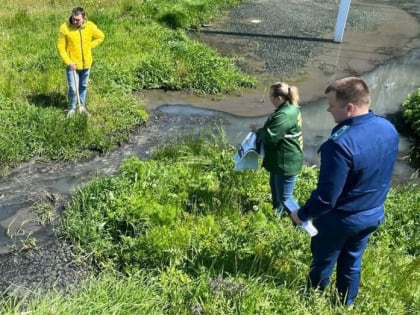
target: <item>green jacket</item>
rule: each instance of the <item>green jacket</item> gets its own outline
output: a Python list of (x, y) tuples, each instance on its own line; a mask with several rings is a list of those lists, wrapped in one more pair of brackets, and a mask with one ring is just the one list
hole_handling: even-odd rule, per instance
[(285, 102), (278, 107), (268, 118), (263, 127), (256, 131), (258, 140), (264, 145), (264, 150), (265, 154), (263, 162), (263, 166), (267, 171), (288, 176), (297, 175), (301, 170), (303, 162), (303, 146), (302, 127), (301, 114), (298, 106)]

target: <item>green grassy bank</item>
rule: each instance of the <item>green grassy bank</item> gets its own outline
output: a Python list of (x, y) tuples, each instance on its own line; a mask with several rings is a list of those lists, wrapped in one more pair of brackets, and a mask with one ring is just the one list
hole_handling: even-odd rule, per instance
[[(159, 0), (149, 1), (127, 0), (118, 1), (104, 0), (63, 1), (57, 0), (3, 0), (0, 7), (0, 62), (2, 73), (0, 82), (0, 170), (31, 158), (71, 160), (87, 156), (94, 151), (104, 152), (128, 139), (129, 132), (147, 120), (148, 116), (141, 101), (135, 98), (132, 92), (141, 89), (183, 89), (198, 93), (225, 93), (243, 86), (255, 86), (255, 80), (239, 71), (233, 59), (221, 57), (208, 47), (190, 39), (186, 34), (186, 27), (200, 24), (210, 20), (229, 6), (243, 2), (236, 0), (201, 1), (179, 0)], [(64, 68), (56, 50), (58, 27), (68, 19), (72, 8), (79, 5), (84, 7), (88, 18), (95, 22), (106, 34), (105, 42), (93, 51), (94, 58), (87, 103), (88, 109), (93, 115), (89, 118), (78, 114), (74, 119), (67, 119), (64, 111), (67, 106), (67, 89)]]
[[(66, 210), (61, 231), (63, 235), (80, 249), (82, 257), (89, 257), (99, 269), (99, 274), (82, 285), (78, 285), (70, 295), (51, 293), (28, 302), (22, 301), (17, 305), (11, 300), (3, 301), (0, 305), (11, 314), (23, 309), (33, 314), (224, 314), (414, 314), (419, 308), (419, 254), (418, 223), (420, 207), (420, 187), (415, 185), (396, 187), (390, 191), (386, 204), (386, 221), (372, 237), (363, 261), (362, 284), (355, 308), (351, 310), (341, 306), (333, 306), (334, 292), (331, 288), (322, 294), (305, 291), (305, 279), (310, 263), (309, 236), (291, 223), (286, 216), (279, 218), (272, 214), (267, 172), (262, 170), (234, 172), (232, 156), (236, 149), (222, 141), (201, 139), (185, 139), (156, 152), (150, 161), (141, 161), (136, 158), (127, 159), (116, 176), (93, 180), (75, 194)], [(316, 184), (317, 169), (305, 167), (298, 178), (296, 196), (300, 203), (304, 202)]]

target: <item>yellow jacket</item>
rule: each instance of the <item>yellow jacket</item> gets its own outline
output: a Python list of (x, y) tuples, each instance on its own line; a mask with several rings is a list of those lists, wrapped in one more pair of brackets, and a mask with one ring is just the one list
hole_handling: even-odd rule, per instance
[(57, 44), (58, 53), (65, 64), (68, 65), (74, 62), (77, 70), (81, 70), (90, 68), (92, 64), (92, 54), (91, 49), (96, 47), (104, 41), (105, 35), (93, 22), (87, 21), (79, 28), (75, 27), (68, 22), (62, 24), (59, 29)]

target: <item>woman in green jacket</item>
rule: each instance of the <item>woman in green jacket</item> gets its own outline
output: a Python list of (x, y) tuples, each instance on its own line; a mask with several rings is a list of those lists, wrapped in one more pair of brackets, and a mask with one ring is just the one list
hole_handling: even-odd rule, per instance
[(262, 128), (259, 128), (256, 124), (251, 124), (250, 129), (257, 133), (257, 139), (263, 144), (265, 153), (263, 161), (263, 167), (270, 173), (270, 185), (272, 196), (272, 203), (277, 215), (281, 215), (285, 204), (298, 210), (299, 206), (293, 197), (293, 192), (297, 176), (301, 169), (303, 164), (303, 150), (302, 123), (300, 110), (298, 106), (299, 98), (297, 87), (289, 85), (283, 82), (277, 82), (270, 87), (270, 99), (274, 107), (274, 112), (270, 115)]

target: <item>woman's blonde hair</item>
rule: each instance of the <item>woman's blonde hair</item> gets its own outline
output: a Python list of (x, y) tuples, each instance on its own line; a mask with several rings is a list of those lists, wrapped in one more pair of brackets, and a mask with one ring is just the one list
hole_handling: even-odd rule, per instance
[(287, 100), (291, 103), (297, 106), (298, 106), (299, 100), (298, 88), (295, 86), (291, 86), (286, 83), (282, 82), (276, 82), (270, 87), (271, 91), (272, 92), (270, 92), (273, 97), (277, 97), (281, 96)]

